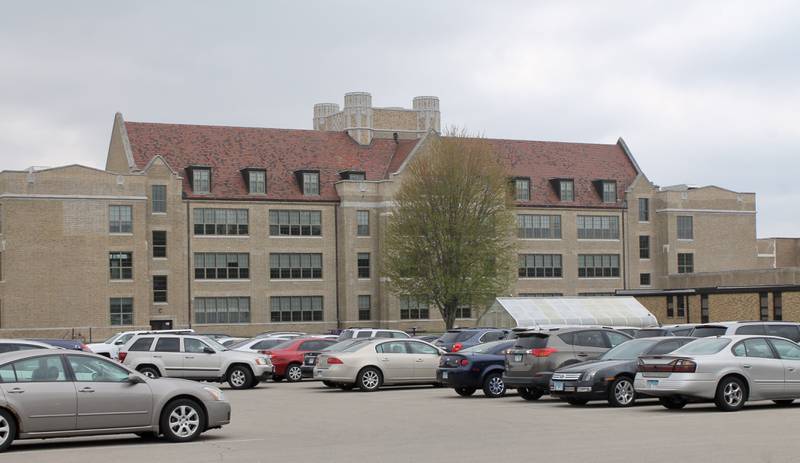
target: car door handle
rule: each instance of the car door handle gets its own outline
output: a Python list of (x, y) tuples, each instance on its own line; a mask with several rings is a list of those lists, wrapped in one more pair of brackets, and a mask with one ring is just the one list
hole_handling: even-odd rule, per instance
[(747, 364), (744, 364), (743, 367), (744, 368), (748, 369), (751, 368), (751, 365)]
[(383, 361), (387, 361), (390, 360), (386, 357), (382, 357), (381, 360)]
[(20, 394), (25, 392), (23, 389), (19, 388), (14, 388), (6, 392), (13, 394)]
[(162, 356), (160, 355), (153, 355), (153, 358), (162, 358)]
[(422, 362), (425, 360), (421, 358), (418, 358), (417, 360), (416, 358), (416, 362)]
[(788, 368), (788, 371), (793, 372), (795, 371), (795, 368)]
[(92, 393), (96, 391), (93, 388), (89, 387), (85, 387), (81, 389), (79, 389), (79, 392), (88, 393)]
[(195, 357), (191, 356), (185, 356), (185, 359), (192, 359)]
[(588, 354), (584, 353), (580, 353), (576, 355), (579, 357), (588, 357)]

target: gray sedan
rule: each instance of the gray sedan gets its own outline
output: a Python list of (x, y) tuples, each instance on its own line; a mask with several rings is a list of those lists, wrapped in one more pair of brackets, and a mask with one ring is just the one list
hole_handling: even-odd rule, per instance
[(220, 427), (230, 422), (230, 406), (218, 388), (189, 381), (173, 379), (151, 379), (98, 355), (69, 351), (57, 351), (41, 349), (0, 354), (0, 451), (7, 449), (15, 439), (23, 439), (129, 433), (134, 433), (144, 437), (162, 435), (169, 441), (184, 442), (193, 440), (206, 430)]
[(800, 345), (784, 338), (767, 336), (739, 336), (733, 335), (699, 339), (667, 355), (641, 357), (634, 385), (636, 392), (658, 397), (664, 407), (672, 409), (682, 408), (690, 401), (713, 401), (721, 411), (734, 411), (741, 409), (747, 400), (771, 400), (780, 405), (788, 405), (800, 396)]

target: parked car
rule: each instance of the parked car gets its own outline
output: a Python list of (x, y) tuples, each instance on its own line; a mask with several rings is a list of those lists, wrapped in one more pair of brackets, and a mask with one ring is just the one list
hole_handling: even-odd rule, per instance
[(342, 341), (349, 339), (389, 338), (406, 339), (411, 337), (406, 333), (399, 330), (380, 329), (370, 328), (351, 328), (343, 330), (339, 335), (337, 340)]
[(689, 335), (695, 337), (705, 337), (729, 335), (761, 335), (782, 337), (796, 342), (800, 342), (800, 323), (777, 321), (731, 321), (708, 324), (696, 325)]
[(55, 347), (59, 347), (65, 349), (81, 351), (88, 352), (92, 352), (90, 348), (80, 340), (54, 339), (29, 339), (32, 341), (41, 342)]
[(259, 382), (268, 378), (273, 373), (273, 366), (267, 356), (253, 353), (229, 350), (210, 338), (198, 335), (150, 334), (135, 336), (120, 349), (119, 358), (127, 366), (150, 378), (169, 377), (222, 382), (227, 381), (233, 389), (244, 389), (255, 387)]
[(719, 337), (708, 337), (694, 341), (668, 355), (658, 356), (643, 356), (640, 360), (634, 385), (636, 392), (659, 397), (660, 403), (668, 409), (679, 409), (691, 401), (714, 402), (717, 408), (723, 411), (739, 411), (748, 400), (771, 400), (779, 405), (788, 405), (800, 396), (800, 345), (785, 338), (769, 336), (726, 335)]
[(357, 386), (362, 391), (368, 392), (377, 390), (384, 385), (415, 384), (428, 384), (437, 385), (436, 374), (440, 356), (444, 353), (441, 349), (422, 341), (411, 339), (389, 339), (381, 338), (358, 343), (346, 348), (340, 352), (326, 353), (320, 354), (314, 372), (314, 378), (335, 384), (345, 391)]
[(637, 333), (643, 328), (635, 327), (613, 327), (618, 331), (619, 331), (629, 335), (630, 336), (635, 338)]
[(15, 351), (37, 349), (58, 349), (55, 346), (41, 342), (21, 339), (0, 339), (0, 354)]
[(247, 338), (236, 337), (233, 337), (229, 338), (224, 338), (217, 341), (225, 347), (230, 349), (232, 345), (238, 344), (242, 342), (247, 340)]
[(566, 366), (588, 360), (597, 359), (610, 349), (632, 338), (611, 328), (572, 327), (532, 331), (518, 333), (518, 337), (513, 347), (507, 350), (503, 379), (507, 388), (516, 388), (520, 396), (527, 400), (537, 400), (549, 390), (549, 383), (553, 372)]
[(677, 324), (675, 325), (667, 325), (659, 327), (653, 327), (640, 329), (634, 336), (635, 339), (652, 337), (675, 336), (689, 336), (696, 324)]
[(579, 363), (558, 370), (553, 373), (549, 386), (550, 394), (564, 400), (573, 405), (582, 405), (593, 400), (603, 400), (616, 407), (634, 406), (637, 395), (634, 391), (634, 380), (638, 365), (638, 357), (642, 355), (661, 355), (669, 353), (698, 338), (668, 336), (670, 337), (654, 337), (630, 340), (619, 345), (608, 351), (598, 360)]
[(263, 352), (266, 355), (271, 359), (274, 369), (272, 377), (274, 381), (281, 381), (285, 379), (289, 382), (294, 382), (301, 381), (303, 377), (302, 372), (303, 357), (306, 352), (319, 351), (338, 342), (336, 340), (324, 339), (313, 337), (302, 337), (293, 339), (285, 343), (277, 345)]
[[(352, 345), (358, 343), (368, 341), (368, 339), (348, 339), (348, 340), (337, 342), (319, 351), (307, 352), (303, 355), (303, 362), (301, 369), (303, 378), (313, 378), (313, 370), (316, 365), (318, 357), (321, 353), (335, 352), (339, 352)], [(323, 384), (329, 387), (335, 387), (336, 385), (327, 381), (323, 381)]]
[(167, 440), (178, 442), (192, 441), (205, 431), (230, 423), (230, 406), (220, 389), (205, 384), (166, 379), (152, 380), (112, 361), (93, 354), (71, 351), (37, 349), (0, 354), (0, 451), (8, 449), (13, 440), (109, 434), (135, 433), (141, 436), (163, 435)]
[(472, 396), (477, 389), (482, 389), (485, 396), (492, 398), (503, 397), (506, 392), (506, 387), (502, 376), (504, 371), (505, 351), (515, 345), (516, 340), (500, 340), (480, 344), (460, 350), (456, 353), (448, 353), (440, 357), (437, 379), (442, 385), (453, 388), (460, 396)]
[(466, 328), (464, 329), (453, 329), (449, 330), (436, 340), (432, 344), (449, 352), (457, 352), (461, 350), (478, 344), (505, 339), (511, 330), (492, 328)]
[(230, 346), (229, 349), (233, 350), (257, 353), (263, 353), (281, 344), (289, 344), (293, 339), (279, 338), (250, 338)]
[(442, 335), (433, 334), (435, 335), (422, 335), (412, 336), (413, 339), (416, 339), (421, 340), (425, 342), (432, 343)]
[(273, 338), (278, 338), (291, 339), (299, 337), (303, 337), (308, 334), (304, 332), (287, 332), (271, 331), (269, 332), (260, 333), (254, 337), (264, 338), (268, 337)]
[(178, 330), (145, 330), (120, 332), (99, 343), (91, 343), (86, 345), (95, 353), (114, 359), (118, 359), (119, 348), (129, 341), (132, 337), (139, 334), (154, 333), (166, 333), (185, 334), (194, 333), (194, 329), (182, 329)]

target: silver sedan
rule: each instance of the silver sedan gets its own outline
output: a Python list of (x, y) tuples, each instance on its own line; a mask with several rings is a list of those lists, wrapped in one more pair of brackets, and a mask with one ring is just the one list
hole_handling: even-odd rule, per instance
[(664, 407), (672, 409), (682, 408), (690, 401), (713, 401), (721, 411), (735, 411), (741, 409), (747, 400), (771, 400), (780, 405), (786, 405), (800, 397), (800, 345), (784, 338), (765, 336), (722, 336), (699, 339), (667, 355), (640, 357), (634, 387), (637, 392), (658, 397)]
[(162, 435), (169, 441), (184, 442), (193, 440), (206, 430), (230, 423), (230, 406), (218, 388), (189, 381), (165, 378), (151, 379), (98, 355), (72, 351), (39, 349), (0, 354), (0, 451), (7, 449), (15, 439), (24, 439), (130, 433), (146, 436)]

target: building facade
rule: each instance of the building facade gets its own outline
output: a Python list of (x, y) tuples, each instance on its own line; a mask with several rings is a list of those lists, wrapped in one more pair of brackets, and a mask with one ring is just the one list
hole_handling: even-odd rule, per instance
[[(343, 110), (331, 102), (314, 105), (313, 130), (296, 130), (127, 122), (120, 113), (115, 116), (105, 170), (76, 166), (0, 173), (0, 270), (0, 335), (78, 337), (97, 339), (123, 329), (191, 326), (201, 331), (248, 335), (270, 330), (323, 332), (353, 325), (436, 331), (444, 327), (436, 309), (412, 298), (390, 294), (381, 278), (381, 237), (406, 166), (435, 137), (441, 136), (438, 97), (414, 97), (411, 109), (373, 107), (369, 93), (347, 93)], [(711, 187), (657, 187), (643, 173), (623, 140), (608, 145), (488, 139), (488, 143), (507, 168), (518, 206), (518, 281), (508, 292), (513, 296), (608, 295), (623, 291), (669, 291), (681, 277), (721, 272), (778, 269), (775, 249), (797, 249), (796, 242), (757, 241), (755, 195)], [(463, 308), (458, 324), (474, 324), (481, 308)]]

